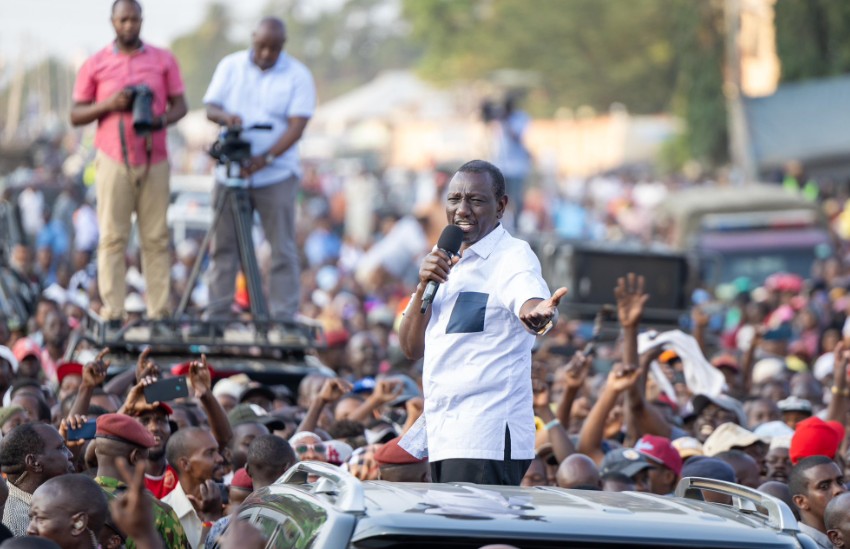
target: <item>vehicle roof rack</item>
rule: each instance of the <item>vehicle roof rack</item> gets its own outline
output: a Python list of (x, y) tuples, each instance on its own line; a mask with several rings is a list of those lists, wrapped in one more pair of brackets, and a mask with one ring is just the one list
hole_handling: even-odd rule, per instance
[(336, 494), (336, 499), (333, 506), (342, 512), (360, 514), (365, 512), (365, 498), (362, 482), (349, 473), (335, 466), (320, 462), (303, 461), (297, 463), (285, 473), (275, 484), (308, 485), (310, 475), (320, 478), (317, 482), (313, 483), (310, 493), (330, 495)]
[(153, 320), (143, 319), (120, 328), (112, 328), (107, 321), (90, 310), (83, 321), (83, 329), (76, 339), (87, 341), (97, 348), (109, 347), (114, 350), (125, 350), (129, 352), (139, 352), (148, 346), (153, 346), (157, 354), (202, 352), (212, 355), (248, 354), (252, 356), (276, 358), (283, 352), (302, 352), (327, 346), (321, 325), (317, 322), (274, 319), (237, 324), (231, 319), (199, 319), (193, 318)]
[(691, 499), (703, 500), (701, 490), (732, 496), (733, 505), (737, 510), (745, 512), (752, 512), (753, 508), (746, 503), (750, 503), (767, 511), (767, 526), (783, 531), (800, 532), (798, 523), (789, 507), (783, 502), (777, 498), (750, 488), (726, 481), (696, 477), (687, 477), (680, 480), (675, 491), (675, 496)]

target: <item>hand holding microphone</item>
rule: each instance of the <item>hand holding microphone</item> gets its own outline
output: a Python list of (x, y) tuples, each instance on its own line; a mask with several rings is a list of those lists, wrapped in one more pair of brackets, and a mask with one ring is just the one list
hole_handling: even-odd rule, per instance
[(450, 269), (459, 259), (458, 255), (463, 239), (463, 232), (461, 228), (455, 225), (448, 225), (443, 231), (437, 243), (437, 248), (426, 257), (420, 270), (420, 281), (426, 283), (426, 287), (422, 300), (421, 314), (425, 314), (429, 305), (433, 302), (434, 297), (440, 284), (446, 282)]

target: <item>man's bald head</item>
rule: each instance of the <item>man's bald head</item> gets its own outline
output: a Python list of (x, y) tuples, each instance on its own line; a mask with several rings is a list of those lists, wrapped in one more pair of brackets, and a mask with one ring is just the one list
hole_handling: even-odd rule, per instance
[(564, 488), (599, 488), (600, 484), (598, 468), (594, 462), (587, 456), (583, 454), (572, 454), (561, 463), (557, 471), (556, 477), (558, 486)]
[(286, 33), (286, 25), (281, 19), (271, 16), (267, 16), (260, 20), (254, 32), (256, 33), (263, 32), (267, 32), (281, 36), (282, 36), (285, 41)]
[(107, 500), (101, 487), (87, 476), (80, 474), (69, 474), (53, 478), (47, 481), (38, 488), (33, 495), (33, 505), (40, 508), (48, 515), (73, 517), (79, 514), (84, 514), (88, 517), (85, 526), (97, 536), (104, 524), (109, 513)]
[(850, 547), (850, 492), (846, 492), (835, 497), (827, 504), (824, 515), (824, 524), (829, 538), (835, 547)]
[(285, 25), (282, 20), (274, 17), (266, 17), (261, 20), (252, 34), (252, 61), (263, 71), (270, 69), (276, 64), (286, 40), (286, 30)]

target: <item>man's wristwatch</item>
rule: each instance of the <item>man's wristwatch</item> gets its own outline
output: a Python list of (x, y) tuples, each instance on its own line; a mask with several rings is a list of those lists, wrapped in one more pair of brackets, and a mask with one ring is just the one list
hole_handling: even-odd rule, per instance
[(277, 157), (273, 154), (272, 153), (268, 153), (264, 156), (264, 160), (267, 165), (269, 165), (273, 163)]

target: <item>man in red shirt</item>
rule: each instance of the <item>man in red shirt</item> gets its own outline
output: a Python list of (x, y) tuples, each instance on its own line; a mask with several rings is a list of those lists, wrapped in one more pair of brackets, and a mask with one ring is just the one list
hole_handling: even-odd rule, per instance
[[(168, 303), (170, 274), (169, 237), (165, 214), (169, 203), (169, 169), (166, 146), (166, 128), (183, 117), (187, 111), (182, 78), (174, 56), (169, 52), (141, 42), (142, 8), (136, 0), (115, 0), (112, 9), (112, 22), (116, 35), (114, 41), (88, 59), (80, 69), (74, 89), (71, 121), (76, 127), (98, 121), (95, 145), (98, 150), (96, 160), (97, 217), (101, 233), (98, 248), (98, 283), (104, 307), (102, 317), (118, 326), (124, 315), (126, 263), (125, 253), (130, 234), (132, 214), (136, 213), (142, 256), (142, 269), (145, 276), (147, 312), (149, 318), (163, 318), (169, 315)], [(133, 127), (133, 100), (142, 94), (129, 90), (145, 86), (152, 92), (152, 121), (150, 130)]]

